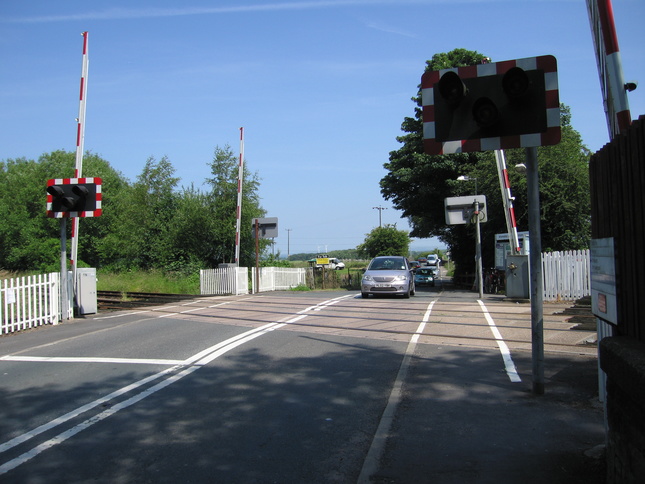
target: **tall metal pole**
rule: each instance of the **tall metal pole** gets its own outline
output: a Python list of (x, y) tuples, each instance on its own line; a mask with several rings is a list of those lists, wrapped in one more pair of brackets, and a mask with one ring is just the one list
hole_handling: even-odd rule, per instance
[(288, 246), (287, 250), (288, 250), (287, 258), (289, 258), (290, 254), (290, 232), (293, 230), (291, 229), (286, 229), (288, 234)]
[(539, 183), (537, 147), (526, 148), (527, 181), (530, 254), (529, 256), (530, 276), (531, 321), (532, 349), (533, 393), (540, 395), (544, 393), (544, 351), (543, 328), (543, 279), (541, 257), (542, 250), (541, 237)]
[(61, 240), (60, 245), (60, 285), (61, 283), (60, 297), (61, 319), (64, 320), (69, 320), (68, 301), (69, 300), (68, 293), (68, 281), (67, 258), (66, 241), (67, 237), (66, 230), (66, 218), (62, 216), (60, 223), (60, 236)]
[(475, 200), (475, 212), (474, 214), (476, 218), (476, 257), (477, 277), (477, 281), (479, 297), (481, 300), (483, 297), (483, 274), (482, 265), (481, 242), (480, 223), (479, 206), (479, 202)]
[(255, 218), (255, 238), (256, 264), (255, 269), (256, 291), (254, 292), (259, 293), (260, 291), (260, 287), (259, 264), (259, 219)]
[(241, 227), (242, 205), (243, 175), (244, 144), (244, 128), (240, 127), (240, 151), (238, 169), (238, 182), (237, 197), (236, 220), (235, 250), (235, 261), (236, 266), (239, 266), (240, 256), (240, 237)]

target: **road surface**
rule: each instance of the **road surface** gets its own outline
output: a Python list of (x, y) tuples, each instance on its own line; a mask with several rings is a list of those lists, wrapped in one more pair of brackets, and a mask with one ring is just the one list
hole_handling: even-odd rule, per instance
[(545, 308), (546, 396), (531, 396), (530, 307), (490, 297), (479, 302), (471, 292), (447, 291), (439, 284), (436, 288), (418, 288), (415, 298), (361, 298), (358, 292), (280, 292), (255, 295), (205, 298), (148, 309), (109, 313), (0, 338), (0, 482), (8, 483), (255, 482), (259, 483), (402, 482), (542, 482), (595, 482), (597, 461), (590, 461), (583, 453), (603, 441), (602, 410), (594, 397), (596, 345), (586, 343), (594, 333), (572, 330), (556, 306)]

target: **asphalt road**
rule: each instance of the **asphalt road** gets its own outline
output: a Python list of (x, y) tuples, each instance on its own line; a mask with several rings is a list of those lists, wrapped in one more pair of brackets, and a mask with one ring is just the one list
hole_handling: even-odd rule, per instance
[(419, 289), (412, 299), (378, 298), (361, 299), (357, 292), (283, 292), (244, 296), (207, 298), (140, 311), (105, 313), (0, 339), (0, 483), (167, 483), (486, 482), (598, 482), (600, 463), (584, 453), (603, 441), (602, 410), (596, 398), (595, 346), (584, 342), (594, 334), (570, 329), (558, 306), (545, 308), (546, 396), (531, 395), (530, 308), (490, 296), (479, 303), (472, 292), (447, 292), (441, 286)]

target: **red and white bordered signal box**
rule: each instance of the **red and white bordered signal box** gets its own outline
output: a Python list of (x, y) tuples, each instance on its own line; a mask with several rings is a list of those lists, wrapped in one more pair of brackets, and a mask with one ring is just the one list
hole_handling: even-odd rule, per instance
[(102, 215), (102, 182), (101, 178), (95, 177), (91, 178), (74, 178), (52, 179), (48, 180), (47, 185), (47, 216), (51, 218), (90, 217), (96, 217)]
[(541, 146), (558, 144), (561, 136), (557, 65), (555, 57), (547, 55), (535, 57), (426, 72), (422, 77), (423, 140), (425, 154), (435, 155)]

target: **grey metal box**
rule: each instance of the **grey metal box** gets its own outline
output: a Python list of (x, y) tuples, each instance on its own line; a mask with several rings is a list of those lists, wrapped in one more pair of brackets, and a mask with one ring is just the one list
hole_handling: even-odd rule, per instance
[(93, 314), (97, 312), (97, 287), (96, 268), (77, 268), (76, 271), (77, 293), (77, 301), (78, 312), (80, 315), (89, 314)]

